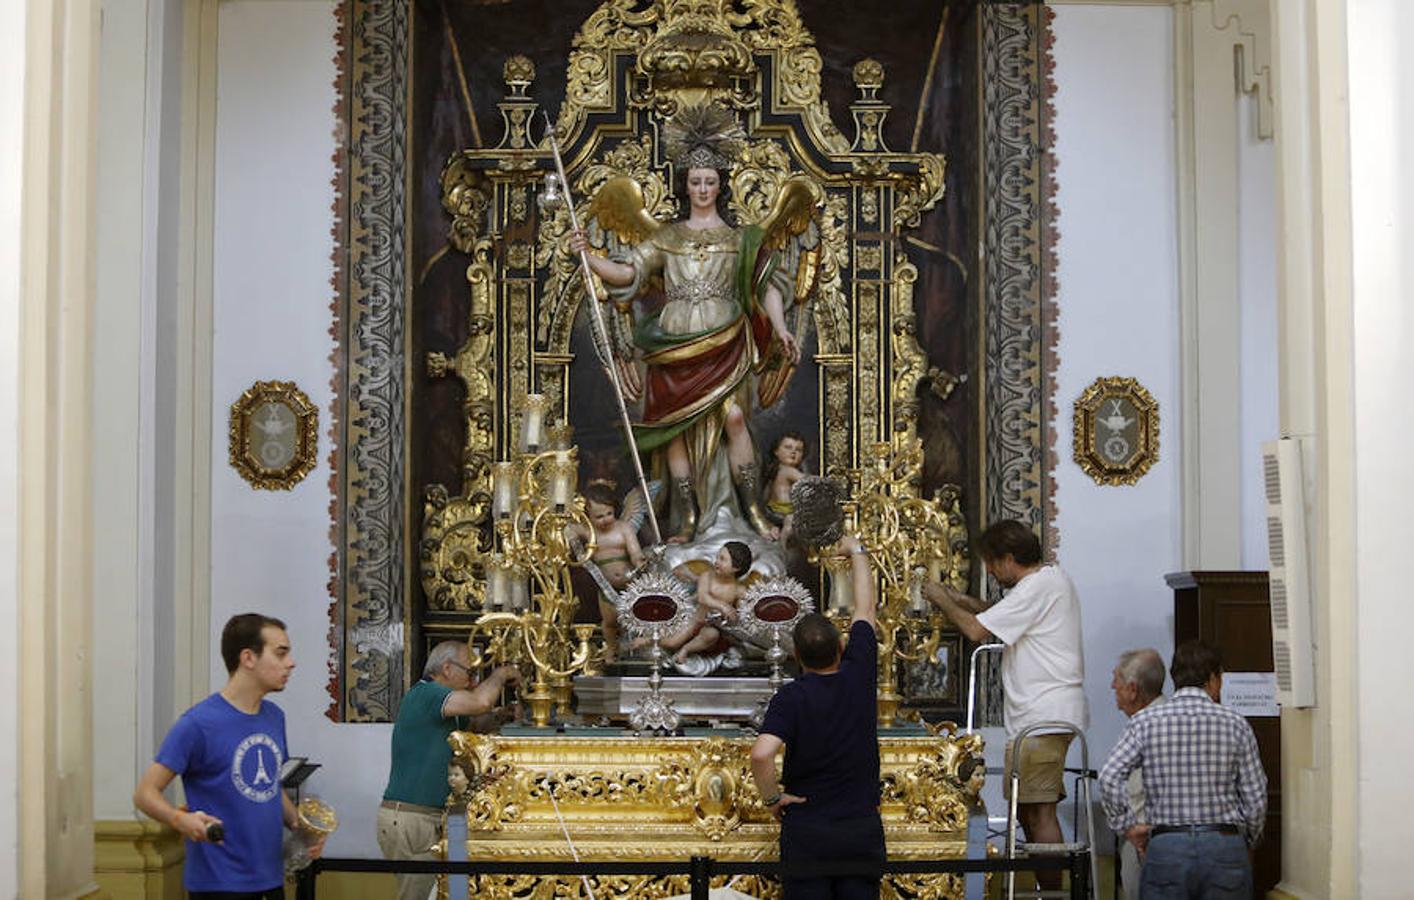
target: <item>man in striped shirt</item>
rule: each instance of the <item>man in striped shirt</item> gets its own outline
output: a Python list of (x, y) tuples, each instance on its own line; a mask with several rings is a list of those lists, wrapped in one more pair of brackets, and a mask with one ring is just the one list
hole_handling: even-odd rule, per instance
[[(1169, 702), (1140, 711), (1131, 720), (1099, 775), (1102, 801), (1113, 828), (1145, 855), (1140, 896), (1162, 900), (1173, 898), (1250, 898), (1253, 884), (1248, 850), (1260, 838), (1266, 813), (1266, 783), (1253, 730), (1242, 716), (1219, 705), (1223, 667), (1216, 649), (1196, 641), (1178, 646), (1170, 669), (1176, 690)], [(1126, 781), (1133, 770), (1140, 769), (1147, 798), (1149, 824), (1137, 824), (1127, 801)]]

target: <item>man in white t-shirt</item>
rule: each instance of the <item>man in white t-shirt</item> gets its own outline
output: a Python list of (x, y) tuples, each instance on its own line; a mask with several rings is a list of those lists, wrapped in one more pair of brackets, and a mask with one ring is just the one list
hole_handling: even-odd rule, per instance
[[(1005, 644), (1002, 659), (1005, 725), (1008, 737), (1006, 756), (1009, 769), (1015, 735), (1025, 727), (1042, 722), (1063, 722), (1083, 730), (1088, 724), (1088, 706), (1083, 687), (1084, 669), (1079, 601), (1069, 578), (1058, 566), (1043, 564), (1040, 542), (1031, 530), (1019, 521), (1007, 520), (990, 525), (976, 543), (986, 570), (1007, 592), (1001, 600), (990, 606), (935, 582), (925, 585), (925, 595), (945, 612), (965, 636), (976, 643), (998, 640)], [(1026, 739), (1019, 762), (1018, 818), (1030, 843), (1060, 843), (1063, 839), (1055, 807), (1064, 796), (1063, 771), (1071, 734), (1033, 734)], [(1059, 887), (1059, 873), (1039, 873), (1044, 887)]]

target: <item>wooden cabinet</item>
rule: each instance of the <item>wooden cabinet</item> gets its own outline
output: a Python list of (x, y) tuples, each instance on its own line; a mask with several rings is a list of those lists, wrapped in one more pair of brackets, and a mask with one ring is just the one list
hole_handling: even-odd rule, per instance
[[(1175, 644), (1196, 638), (1217, 647), (1221, 654), (1226, 672), (1273, 672), (1273, 666), (1267, 573), (1263, 571), (1192, 571), (1169, 574), (1165, 579), (1174, 592)], [(1279, 716), (1248, 718), (1255, 733), (1269, 786), (1268, 810), (1263, 839), (1254, 857), (1254, 897), (1265, 897), (1281, 878), (1281, 742)]]

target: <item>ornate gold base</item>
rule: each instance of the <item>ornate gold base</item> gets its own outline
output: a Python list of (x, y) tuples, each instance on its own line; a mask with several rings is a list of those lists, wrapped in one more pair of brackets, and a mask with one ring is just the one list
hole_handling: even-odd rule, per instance
[(116, 900), (179, 900), (183, 896), (182, 881), (182, 867), (184, 851), (181, 839), (175, 831), (148, 820), (99, 820), (94, 822), (95, 844), (95, 877), (103, 894)]
[[(467, 859), (517, 861), (582, 859), (587, 861), (684, 860), (697, 854), (735, 861), (776, 859), (779, 826), (762, 805), (749, 775), (750, 738), (522, 737), (460, 733), (454, 741), (473, 768), (494, 777), (467, 807)], [(935, 737), (881, 738), (881, 808), (891, 859), (961, 857), (967, 854), (967, 823), (980, 783), (965, 786), (958, 778), (959, 763), (982, 752), (981, 737), (943, 734)], [(686, 892), (686, 879), (604, 878), (605, 894), (624, 898), (658, 898)], [(935, 875), (889, 881), (884, 897), (961, 897), (961, 879)], [(523, 897), (536, 878), (484, 878), (471, 885), (472, 896), (487, 898)], [(739, 878), (734, 887), (757, 896), (778, 896), (774, 884)], [(578, 879), (559, 879), (546, 896), (578, 896)]]

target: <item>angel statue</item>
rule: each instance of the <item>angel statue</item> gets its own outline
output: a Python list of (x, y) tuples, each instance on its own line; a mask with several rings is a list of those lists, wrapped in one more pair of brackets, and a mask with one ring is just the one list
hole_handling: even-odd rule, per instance
[[(762, 512), (756, 450), (748, 425), (751, 375), (758, 375), (758, 398), (764, 408), (778, 400), (800, 357), (799, 343), (786, 324), (785, 304), (798, 302), (794, 266), (802, 248), (818, 240), (812, 219), (820, 191), (802, 175), (788, 179), (780, 186), (769, 214), (760, 224), (738, 225), (728, 205), (728, 175), (734, 156), (742, 150), (745, 134), (730, 113), (715, 105), (683, 108), (664, 128), (665, 148), (675, 167), (677, 193), (686, 215), (666, 225), (647, 214), (640, 185), (628, 177), (612, 178), (597, 191), (589, 213), (612, 237), (607, 257), (588, 253), (589, 266), (608, 288), (608, 297), (622, 314), (631, 310), (633, 300), (660, 276), (666, 300), (661, 309), (636, 321), (632, 341), (646, 365), (642, 381), (625, 365), (624, 392), (632, 400), (643, 399), (641, 422), (634, 425), (634, 441), (640, 454), (659, 454), (670, 475), (670, 499), (678, 525), (670, 544), (723, 538), (731, 523), (719, 524), (719, 516), (741, 514), (758, 535), (770, 537), (773, 527)], [(570, 244), (578, 254), (590, 246), (584, 231), (574, 232)]]

